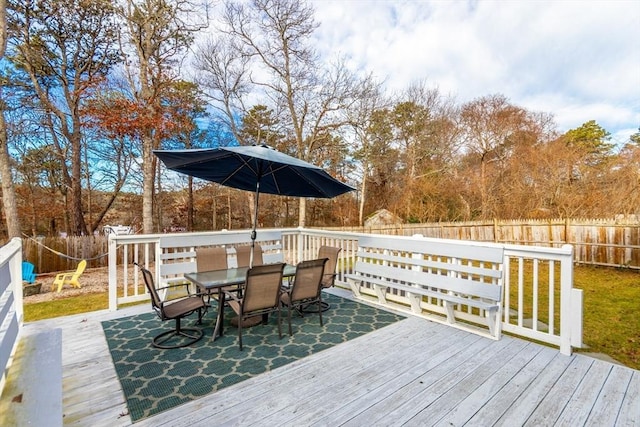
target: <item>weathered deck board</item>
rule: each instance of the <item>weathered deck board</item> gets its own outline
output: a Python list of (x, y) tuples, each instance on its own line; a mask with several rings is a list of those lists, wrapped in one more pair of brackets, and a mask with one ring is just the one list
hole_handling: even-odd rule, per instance
[[(369, 425), (390, 426), (399, 425), (538, 426), (557, 425), (640, 426), (640, 372), (578, 354), (569, 357), (559, 354), (558, 350), (506, 336), (496, 341), (423, 319), (412, 317), (350, 341), (134, 424), (140, 426), (283, 425), (354, 426)], [(130, 426), (131, 422), (100, 323), (104, 320), (149, 311), (146, 305), (124, 309), (115, 313), (103, 312), (27, 324), (24, 330), (27, 334), (58, 327), (63, 329), (63, 398), (64, 424), (68, 426)]]
[(579, 357), (574, 359), (566, 371), (558, 378), (553, 386), (524, 425), (527, 426), (552, 425), (561, 414), (575, 391), (594, 362), (594, 359), (583, 358)]
[[(620, 412), (624, 396), (627, 390), (627, 386), (630, 382), (633, 371), (616, 366), (613, 366), (607, 379), (600, 392), (586, 421), (586, 424), (595, 426), (600, 425), (612, 425), (615, 423), (617, 416)], [(640, 401), (636, 401), (636, 406), (640, 408)], [(640, 416), (636, 419), (640, 424)]]
[(620, 412), (616, 420), (616, 426), (640, 426), (640, 371), (634, 371), (625, 393), (624, 399), (622, 403)]
[(554, 358), (560, 356), (557, 350), (545, 347), (541, 349), (528, 364), (524, 365), (520, 371), (492, 397), (487, 400), (481, 410), (475, 413), (468, 421), (468, 425), (473, 426), (482, 426), (498, 424), (499, 420), (518, 398), (522, 392), (534, 382), (539, 372), (543, 371), (545, 367), (549, 366)]
[[(564, 356), (557, 352), (551, 362), (547, 365), (542, 367), (538, 367), (538, 370), (530, 370), (535, 379), (530, 383), (526, 389), (522, 390), (515, 401), (509, 407), (505, 408), (505, 413), (501, 416), (496, 425), (506, 427), (523, 425), (533, 412), (542, 399), (554, 385), (558, 378), (563, 374), (574, 358)], [(532, 399), (531, 396), (537, 396), (537, 399)]]

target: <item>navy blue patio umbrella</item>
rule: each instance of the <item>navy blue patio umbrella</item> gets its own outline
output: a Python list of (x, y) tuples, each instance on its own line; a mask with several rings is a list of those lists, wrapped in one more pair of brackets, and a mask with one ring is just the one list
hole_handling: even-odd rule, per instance
[(319, 167), (275, 150), (265, 145), (253, 145), (202, 149), (168, 150), (154, 150), (154, 154), (161, 159), (167, 168), (178, 172), (233, 188), (255, 192), (255, 214), (251, 236), (252, 242), (251, 265), (256, 236), (259, 193), (311, 198), (332, 198), (355, 189), (337, 180)]

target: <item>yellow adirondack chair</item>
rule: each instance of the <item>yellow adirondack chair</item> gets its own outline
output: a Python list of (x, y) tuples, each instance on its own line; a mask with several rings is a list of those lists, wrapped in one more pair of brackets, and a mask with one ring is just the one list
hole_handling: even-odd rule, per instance
[(87, 261), (82, 259), (78, 265), (75, 272), (67, 273), (61, 273), (57, 275), (53, 283), (53, 289), (57, 284), (58, 288), (57, 293), (61, 292), (61, 290), (64, 284), (69, 284), (76, 288), (80, 288), (79, 278), (84, 271), (86, 267)]

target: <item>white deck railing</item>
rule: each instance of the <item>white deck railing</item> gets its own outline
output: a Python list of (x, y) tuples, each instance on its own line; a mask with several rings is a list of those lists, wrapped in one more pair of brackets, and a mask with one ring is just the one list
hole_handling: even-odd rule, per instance
[(0, 248), (0, 370), (0, 393), (3, 390), (7, 368), (10, 364), (17, 345), (18, 339), (23, 322), (22, 279), (22, 242), (20, 238), (14, 238), (7, 244)]
[[(571, 354), (571, 347), (582, 347), (582, 291), (573, 288), (573, 248), (569, 245), (557, 248), (511, 245), (500, 245), (505, 249), (504, 272), (504, 286), (505, 290), (502, 329), (508, 333), (558, 346), (563, 354)], [(109, 246), (109, 309), (116, 310), (119, 305), (148, 298), (139, 274), (133, 268), (133, 261), (154, 270), (156, 277), (160, 276), (163, 253), (169, 250), (166, 240), (172, 238), (182, 243), (174, 250), (185, 251), (188, 257), (198, 245), (228, 245), (249, 242), (250, 231), (245, 230), (214, 232), (142, 235), (111, 235)], [(321, 245), (341, 247), (336, 285), (349, 289), (343, 274), (350, 273), (355, 261), (360, 233), (299, 229), (270, 229), (261, 233), (281, 232), (281, 250), (284, 261), (293, 264), (305, 259), (313, 258)], [(186, 241), (190, 241), (190, 247), (184, 247)], [(473, 316), (469, 315), (469, 321), (474, 321)], [(261, 231), (257, 233), (260, 241)]]

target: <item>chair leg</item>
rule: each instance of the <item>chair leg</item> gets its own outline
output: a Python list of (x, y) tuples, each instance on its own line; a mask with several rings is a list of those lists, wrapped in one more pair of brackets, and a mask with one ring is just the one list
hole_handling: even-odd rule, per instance
[(287, 305), (288, 321), (289, 335), (292, 336), (292, 330), (291, 313), (292, 309), (291, 305)]
[[(185, 347), (195, 343), (201, 339), (204, 332), (198, 328), (182, 328), (181, 325), (180, 318), (177, 317), (175, 329), (161, 333), (153, 339), (152, 344), (154, 347), (162, 349), (171, 349)], [(190, 339), (178, 345), (165, 345), (163, 344), (175, 336), (184, 337)]]
[(318, 302), (318, 311), (320, 322), (320, 326), (323, 326), (323, 319), (322, 315), (323, 311), (321, 308), (322, 308), (322, 299), (321, 294), (320, 294)]
[(322, 301), (324, 302), (318, 303), (311, 303), (304, 306), (299, 310), (303, 312), (304, 313), (315, 313), (319, 310), (323, 311), (323, 312), (328, 310), (330, 309), (330, 305), (326, 302)]
[[(63, 287), (64, 281), (65, 280), (61, 280), (56, 283), (55, 281), (54, 283), (54, 287), (57, 283), (57, 292), (60, 293)], [(53, 292), (53, 289), (52, 290)]]
[(281, 321), (281, 313), (280, 306), (277, 311), (278, 313), (278, 326), (279, 338), (282, 339)]
[(243, 350), (242, 341), (242, 330), (243, 316), (241, 312), (238, 317), (238, 324), (239, 344), (239, 348), (241, 352)]

